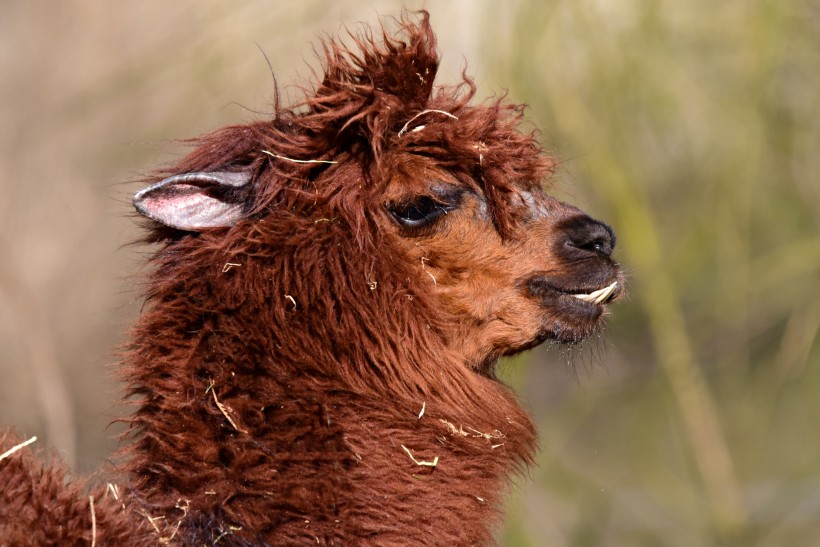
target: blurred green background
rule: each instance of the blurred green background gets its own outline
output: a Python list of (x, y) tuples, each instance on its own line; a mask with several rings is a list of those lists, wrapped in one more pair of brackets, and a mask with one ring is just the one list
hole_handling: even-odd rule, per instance
[(553, 192), (613, 225), (619, 236), (617, 256), (630, 273), (630, 297), (616, 306), (606, 333), (573, 351), (545, 346), (504, 365), (504, 375), (516, 386), (539, 424), (542, 442), (538, 462), (511, 492), (507, 522), (499, 537), (507, 546), (820, 546), (820, 14), (817, 0), (673, 0), (417, 1), (216, 1), (142, 2), (7, 0), (0, 4), (0, 421), (40, 437), (80, 471), (96, 469), (115, 446), (118, 388), (106, 366), (141, 304), (134, 288), (147, 250), (123, 245), (137, 238), (128, 199), (142, 173), (185, 152), (172, 140), (263, 116), (270, 109), (272, 84), (263, 49), (282, 85), (310, 81), (316, 35), (399, 13), (401, 6), (430, 9), (444, 59), (439, 82), (455, 82), (466, 61), (483, 97), (509, 89), (512, 100), (528, 103), (530, 124), (541, 129), (544, 146), (563, 161)]

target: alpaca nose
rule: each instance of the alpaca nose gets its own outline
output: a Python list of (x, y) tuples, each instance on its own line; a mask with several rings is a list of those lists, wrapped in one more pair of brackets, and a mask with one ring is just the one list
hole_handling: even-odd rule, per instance
[(616, 242), (616, 238), (612, 229), (606, 224), (584, 215), (576, 217), (568, 222), (564, 225), (565, 235), (565, 244), (568, 246), (603, 256), (610, 257), (615, 247)]

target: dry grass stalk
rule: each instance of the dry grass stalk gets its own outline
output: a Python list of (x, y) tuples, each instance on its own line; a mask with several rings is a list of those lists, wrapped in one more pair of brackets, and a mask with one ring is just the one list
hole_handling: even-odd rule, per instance
[(34, 436), (29, 439), (11, 448), (5, 452), (0, 456), (0, 461), (1, 461), (10, 456), (14, 453), (25, 447), (30, 444), (31, 444), (37, 440), (37, 436)]
[(467, 429), (473, 432), (475, 437), (480, 437), (490, 441), (497, 439), (501, 439), (505, 437), (505, 434), (496, 429), (491, 433), (484, 433), (474, 428), (468, 426)]
[(278, 155), (266, 150), (262, 150), (262, 153), (266, 154), (272, 157), (295, 163), (310, 164), (314, 163), (329, 164), (337, 164), (339, 161), (325, 160), (313, 160), (315, 159), (307, 160), (302, 160), (290, 158), (284, 156)]
[[(175, 507), (184, 513), (173, 528), (171, 535), (166, 538), (159, 538), (160, 543), (166, 544), (171, 542), (177, 534), (182, 522), (187, 515), (190, 504), (190, 500), (186, 499), (179, 499), (175, 505)], [(183, 503), (184, 501), (184, 505), (180, 505)]]
[(439, 459), (436, 455), (432, 461), (427, 461), (417, 460), (409, 449), (403, 445), (400, 445), (401, 447), (408, 455), (413, 462), (414, 463), (419, 466), (423, 466), (435, 468), (438, 463)]
[[(444, 115), (456, 120), (459, 118), (448, 112), (441, 110), (431, 109), (427, 109), (417, 114), (410, 119), (405, 124), (399, 132), (398, 135), (400, 137), (406, 132), (410, 124), (415, 120), (423, 115), (430, 113), (436, 113)], [(416, 128), (413, 131), (420, 130), (425, 126), (420, 126)]]
[(115, 501), (119, 501), (119, 499), (118, 486), (112, 483), (108, 483), (107, 486), (107, 491), (111, 493), (115, 500)]
[(234, 534), (234, 532), (239, 531), (243, 528), (242, 527), (230, 526), (229, 525), (229, 529), (226, 531), (222, 531), (220, 528), (221, 534), (215, 539), (213, 544), (216, 545), (223, 537)]
[(91, 547), (95, 547), (96, 543), (96, 518), (94, 504), (94, 500), (93, 495), (89, 497), (90, 511), (91, 515), (92, 529), (92, 534)]
[(442, 418), (442, 419), (438, 420), (445, 425), (450, 433), (455, 435), (456, 434), (460, 435), (465, 437), (469, 435), (469, 433), (465, 431), (461, 425), (457, 429), (454, 424), (453, 424), (447, 420)]
[(123, 510), (126, 510), (126, 507), (124, 501), (121, 501), (120, 498), (119, 490), (117, 485), (112, 483), (108, 483), (107, 487), (106, 496), (109, 491), (117, 502), (118, 500), (121, 505)]
[(373, 268), (371, 266), (370, 272), (366, 273), (366, 283), (370, 289), (371, 291), (376, 289), (378, 285), (378, 282), (372, 279), (372, 272)]
[[(161, 530), (157, 523), (160, 521), (167, 521), (166, 516), (153, 517), (146, 512), (138, 512), (146, 518), (153, 528), (158, 536), (158, 542), (161, 544), (168, 544), (172, 542), (178, 532), (182, 522), (186, 518), (190, 504), (190, 500), (184, 499), (179, 499), (175, 505), (175, 507), (183, 512), (179, 520), (172, 526), (165, 524)], [(170, 530), (170, 535), (164, 535)]]
[(161, 535), (161, 531), (157, 525), (155, 521), (164, 520), (165, 517), (152, 517), (146, 512), (141, 511), (138, 513), (145, 517), (154, 529), (157, 535)]
[(425, 257), (421, 257), (421, 259), (422, 269), (430, 276), (434, 283), (434, 286), (437, 286), (437, 281), (433, 274), (427, 270), (425, 265), (425, 261), (429, 261), (429, 258)]
[[(217, 395), (215, 389), (211, 389), (212, 396), (218, 408), (223, 415), (235, 430), (241, 433), (247, 433), (247, 431), (240, 428), (234, 420), (230, 415), (230, 412), (233, 412), (231, 408), (225, 405), (218, 400)], [(213, 388), (213, 384), (209, 387)]]

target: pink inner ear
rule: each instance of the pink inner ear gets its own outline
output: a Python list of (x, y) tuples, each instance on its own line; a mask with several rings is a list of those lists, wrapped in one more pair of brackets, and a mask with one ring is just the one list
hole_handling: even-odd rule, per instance
[(174, 228), (191, 231), (196, 231), (203, 228), (221, 227), (234, 225), (241, 216), (242, 210), (241, 205), (223, 201), (218, 197), (207, 192), (207, 188), (181, 183), (152, 188), (136, 200), (135, 204), (140, 212), (153, 220)]

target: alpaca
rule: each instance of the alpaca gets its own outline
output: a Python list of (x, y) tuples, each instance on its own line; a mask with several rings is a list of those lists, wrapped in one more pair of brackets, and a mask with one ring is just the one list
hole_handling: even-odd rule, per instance
[(467, 76), (455, 87), (433, 87), (439, 60), (427, 13), (402, 16), (395, 34), (366, 32), (355, 37), (357, 52), (330, 38), (324, 42), (324, 78), (301, 104), (287, 108), (276, 99), (273, 119), (227, 127), (192, 140), (193, 151), (174, 166), (157, 173), (133, 199), (137, 211), (149, 220), (146, 241), (158, 245), (146, 287), (146, 307), (133, 328), (120, 370), (135, 410), (107, 485), (85, 480), (66, 484), (60, 465), (38, 463), (10, 432), (0, 443), (0, 452), (16, 447), (0, 464), (0, 544), (217, 545), (463, 545), (492, 544), (508, 478), (532, 462), (536, 441), (534, 425), (509, 388), (495, 377), (496, 361), (549, 340), (573, 344), (599, 329), (610, 304), (623, 293), (623, 274), (611, 257), (616, 240), (610, 227), (547, 195), (541, 185), (556, 167), (531, 133), (521, 132), (522, 107), (499, 98), (472, 105), (476, 87)]

